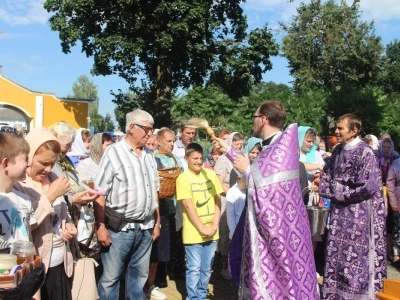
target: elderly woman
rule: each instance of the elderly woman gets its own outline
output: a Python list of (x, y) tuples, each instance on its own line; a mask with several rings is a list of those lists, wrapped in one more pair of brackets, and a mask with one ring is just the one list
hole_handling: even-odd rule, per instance
[(387, 186), (386, 186), (388, 174), (389, 169), (394, 161), (399, 158), (399, 157), (394, 150), (394, 145), (393, 141), (389, 138), (384, 138), (381, 142), (377, 153), (377, 157), (382, 176), (383, 192), (386, 205), (388, 209), (388, 213), (386, 221), (387, 239), (387, 249), (388, 253), (387, 254), (389, 258), (392, 254), (391, 252), (393, 248), (393, 232), (394, 228), (393, 217), (393, 210), (391, 205), (388, 205), (388, 199)]
[[(78, 231), (77, 237), (82, 255), (89, 257), (98, 258), (100, 248), (97, 242), (97, 237), (94, 226), (94, 215), (93, 206), (89, 203), (85, 205), (75, 203), (74, 206), (80, 209), (79, 218), (77, 223)], [(88, 158), (81, 161), (77, 167), (76, 170), (80, 182), (87, 183), (89, 187), (93, 188), (93, 182), (99, 171), (99, 164), (105, 150), (108, 146), (112, 144), (112, 136), (107, 133), (97, 133), (92, 139), (90, 145), (91, 150)]]
[(75, 138), (73, 143), (72, 144), (70, 152), (67, 153), (67, 155), (73, 164), (74, 167), (76, 168), (80, 162), (88, 157), (89, 157), (90, 149), (90, 144), (92, 137), (92, 136), (89, 130), (84, 128), (81, 128), (77, 130)]
[(54, 166), (52, 171), (59, 176), (61, 175), (65, 175), (71, 186), (71, 191), (67, 194), (68, 198), (68, 203), (71, 209), (72, 204), (86, 204), (92, 202), (96, 197), (96, 195), (91, 195), (86, 191), (84, 186), (82, 186), (80, 182), (73, 164), (66, 154), (70, 151), (75, 138), (76, 131), (72, 126), (65, 122), (59, 122), (50, 126), (49, 128), (53, 133), (58, 140), (61, 146), (61, 152), (55, 165)]
[(88, 204), (93, 202), (98, 196), (94, 194), (89, 193), (79, 179), (76, 171), (72, 163), (66, 154), (68, 153), (74, 141), (76, 131), (73, 127), (65, 122), (59, 122), (50, 126), (49, 128), (58, 140), (61, 146), (61, 152), (53, 168), (52, 172), (59, 176), (63, 175), (67, 178), (71, 188), (69, 192), (64, 195), (66, 201), (74, 224), (78, 227), (78, 233), (77, 237), (80, 242), (80, 246), (83, 256), (92, 256), (93, 252), (89, 250), (84, 242), (88, 237), (92, 231), (90, 229), (94, 219), (93, 212), (91, 218), (85, 219), (85, 216), (81, 214), (88, 211), (87, 206)]
[[(37, 221), (37, 227), (32, 229), (32, 237), (36, 252), (41, 258), (46, 270), (46, 280), (41, 290), (41, 299), (54, 299), (67, 300), (71, 299), (71, 283), (70, 278), (73, 273), (73, 254), (70, 249), (76, 249), (76, 247), (70, 247), (71, 239), (76, 235), (77, 230), (71, 222), (63, 195), (70, 190), (70, 184), (64, 175), (59, 177), (51, 171), (57, 160), (58, 156), (61, 152), (61, 147), (55, 136), (48, 130), (44, 128), (35, 128), (25, 137), (30, 146), (29, 159), (29, 165), (25, 181), (16, 183), (14, 187), (18, 190), (28, 195), (32, 201), (32, 205), (35, 211), (35, 217)], [(78, 254), (74, 253), (75, 258)]]
[[(220, 234), (220, 238), (218, 242), (218, 250), (221, 254), (223, 259), (223, 269), (220, 274), (226, 279), (230, 279), (231, 277), (228, 270), (228, 254), (230, 245), (229, 234), (229, 229), (225, 210), (226, 204), (226, 197), (222, 195), (221, 200), (221, 217), (219, 227)], [(230, 187), (230, 177), (233, 166), (225, 154), (220, 156), (214, 167), (214, 170), (217, 175), (219, 179), (225, 194), (227, 193)], [(228, 145), (237, 151), (241, 151), (243, 144), (244, 137), (238, 132), (234, 132), (229, 135), (227, 142)]]
[(400, 264), (400, 216), (399, 212), (400, 202), (400, 158), (393, 161), (388, 171), (386, 183), (388, 193), (388, 197), (390, 202), (390, 206), (393, 212), (393, 256), (393, 263), (391, 264), (399, 268)]
[(78, 165), (76, 169), (78, 176), (81, 181), (93, 181), (97, 175), (99, 171), (99, 164), (104, 152), (108, 146), (112, 144), (112, 137), (110, 134), (103, 132), (105, 133), (98, 133), (94, 135), (91, 141), (90, 146), (91, 151), (90, 152), (89, 157), (85, 159)]

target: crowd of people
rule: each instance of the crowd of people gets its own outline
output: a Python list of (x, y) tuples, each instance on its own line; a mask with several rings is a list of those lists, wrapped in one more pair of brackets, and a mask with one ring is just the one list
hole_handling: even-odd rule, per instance
[[(3, 214), (0, 220), (2, 233), (1, 250), (6, 252), (16, 240), (32, 240), (36, 254), (41, 257), (46, 273), (45, 282), (33, 299), (75, 300), (78, 272), (92, 272), (96, 280), (84, 287), (85, 299), (120, 299), (120, 280), (125, 282), (125, 299), (168, 299), (159, 289), (168, 285), (167, 279), (185, 279), (187, 300), (206, 299), (215, 253), (221, 253), (223, 267), (220, 275), (236, 284), (235, 299), (375, 299), (375, 293), (382, 290), (387, 261), (400, 266), (400, 159), (388, 134), (382, 135), (380, 140), (371, 134), (361, 139), (362, 122), (355, 114), (346, 114), (337, 120), (335, 133), (337, 145), (327, 145), (312, 127), (292, 124), (285, 129), (286, 111), (281, 103), (271, 100), (261, 103), (253, 116), (253, 136), (247, 139), (242, 133), (221, 130), (208, 150), (195, 142), (197, 129), (187, 122), (181, 122), (178, 139), (170, 128), (154, 129), (155, 120), (148, 112), (138, 109), (126, 114), (126, 136), (115, 144), (108, 133), (91, 134), (86, 128), (75, 129), (65, 122), (58, 122), (46, 128), (38, 127), (26, 134), (10, 127), (2, 127), (0, 135), (0, 206)], [(312, 236), (306, 207), (324, 207), (330, 209), (326, 234)], [(326, 245), (322, 293), (318, 287), (314, 253), (317, 243), (323, 240)], [(78, 269), (77, 262), (84, 259), (93, 263), (92, 268)], [(23, 209), (28, 211), (30, 223), (28, 230), (23, 226)]]

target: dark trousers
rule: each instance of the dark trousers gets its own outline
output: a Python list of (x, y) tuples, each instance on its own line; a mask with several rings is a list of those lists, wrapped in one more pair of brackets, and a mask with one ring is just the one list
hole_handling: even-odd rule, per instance
[(46, 275), (46, 280), (44, 284), (41, 289), (41, 300), (72, 300), (71, 290), (72, 286), (71, 285), (71, 279), (67, 277), (66, 272), (65, 274), (64, 264), (49, 268)]
[(171, 248), (170, 256), (170, 260), (167, 267), (170, 279), (184, 279), (186, 270), (185, 257), (185, 250), (183, 245), (182, 234), (182, 228), (178, 231), (175, 230), (176, 227), (175, 222), (175, 217), (174, 213), (169, 215), (170, 231), (170, 250)]

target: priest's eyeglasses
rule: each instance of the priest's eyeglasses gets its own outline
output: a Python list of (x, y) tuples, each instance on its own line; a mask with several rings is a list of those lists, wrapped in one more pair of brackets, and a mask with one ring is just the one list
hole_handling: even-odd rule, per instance
[(144, 130), (144, 131), (147, 135), (150, 131), (152, 133), (154, 132), (154, 128), (153, 127), (149, 127), (137, 124), (133, 124)]
[(252, 121), (254, 121), (254, 119), (260, 117), (264, 117), (264, 115), (254, 115), (250, 118), (252, 118)]

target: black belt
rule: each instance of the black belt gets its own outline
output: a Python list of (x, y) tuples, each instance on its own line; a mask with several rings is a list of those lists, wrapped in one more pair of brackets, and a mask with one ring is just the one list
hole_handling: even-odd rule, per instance
[(124, 221), (127, 223), (143, 223), (146, 221), (144, 220), (140, 220), (136, 219), (126, 218), (124, 216)]

